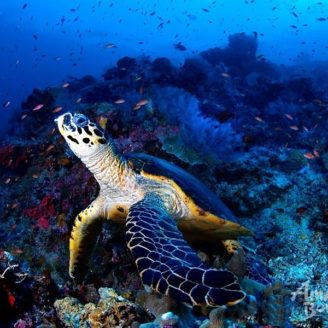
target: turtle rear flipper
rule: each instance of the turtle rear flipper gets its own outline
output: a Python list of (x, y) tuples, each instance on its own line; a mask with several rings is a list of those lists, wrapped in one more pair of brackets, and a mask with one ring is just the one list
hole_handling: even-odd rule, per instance
[(154, 194), (147, 194), (145, 198), (131, 207), (126, 221), (127, 229), (127, 240), (128, 246), (134, 258), (143, 283), (162, 294), (167, 295), (193, 305), (206, 305), (210, 306), (231, 305), (238, 303), (245, 297), (245, 293), (241, 290), (236, 278), (231, 272), (210, 268), (200, 261), (197, 255), (185, 240), (177, 227), (173, 218), (168, 211), (160, 197)]
[(81, 282), (87, 272), (89, 259), (92, 252), (96, 244), (102, 228), (102, 221), (103, 217), (102, 210), (102, 200), (100, 196), (94, 201), (84, 210), (78, 214), (74, 222), (74, 223), (69, 244), (70, 255), (69, 274), (76, 282)]

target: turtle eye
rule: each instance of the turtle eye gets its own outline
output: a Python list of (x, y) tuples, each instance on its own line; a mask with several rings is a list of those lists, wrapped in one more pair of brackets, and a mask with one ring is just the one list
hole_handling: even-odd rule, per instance
[(89, 121), (87, 117), (81, 114), (79, 114), (74, 116), (74, 122), (77, 126), (82, 127), (83, 127), (88, 124)]

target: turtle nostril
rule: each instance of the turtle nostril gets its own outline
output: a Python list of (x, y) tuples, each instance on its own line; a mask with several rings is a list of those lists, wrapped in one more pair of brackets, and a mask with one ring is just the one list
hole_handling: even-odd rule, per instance
[(81, 127), (82, 127), (88, 124), (88, 120), (86, 116), (79, 114), (78, 114), (74, 116), (74, 120), (75, 124)]

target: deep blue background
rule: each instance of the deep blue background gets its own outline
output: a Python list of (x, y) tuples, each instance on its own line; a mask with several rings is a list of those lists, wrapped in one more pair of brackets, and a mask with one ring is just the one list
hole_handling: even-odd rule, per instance
[[(54, 86), (66, 82), (70, 76), (77, 77), (89, 74), (100, 76), (103, 71), (123, 55), (137, 56), (142, 54), (153, 57), (160, 56), (168, 56), (178, 64), (183, 63), (184, 58), (207, 48), (226, 45), (229, 34), (240, 32), (257, 32), (259, 37), (259, 53), (275, 63), (309, 65), (314, 61), (327, 59), (328, 33), (328, 21), (322, 20), (328, 18), (328, 1), (295, 1), (246, 0), (217, 1), (191, 0), (144, 1), (121, 0), (99, 1), (88, 0), (81, 1), (54, 0), (50, 1), (38, 0), (11, 0), (0, 2), (1, 49), (0, 54), (1, 69), (0, 82), (0, 96), (1, 106), (6, 100), (12, 103), (8, 108), (1, 107), (0, 135), (4, 133), (8, 124), (8, 120), (15, 110), (19, 110), (21, 101), (36, 87)], [(181, 41), (188, 50), (184, 52), (175, 49), (173, 45)], [(108, 43), (114, 43), (116, 48), (105, 48)]]

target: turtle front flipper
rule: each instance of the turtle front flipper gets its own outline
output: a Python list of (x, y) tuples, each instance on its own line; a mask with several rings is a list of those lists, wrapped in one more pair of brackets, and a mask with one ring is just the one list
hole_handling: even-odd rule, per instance
[(192, 305), (206, 305), (210, 306), (231, 305), (238, 303), (245, 297), (245, 293), (241, 290), (236, 277), (229, 271), (211, 268), (202, 263), (194, 251), (184, 239), (173, 218), (160, 197), (154, 194), (147, 194), (145, 198), (131, 207), (126, 221), (127, 229), (127, 240), (128, 246), (134, 258), (143, 283), (156, 291)]
[(69, 244), (70, 256), (69, 271), (69, 275), (77, 282), (82, 280), (88, 268), (88, 261), (93, 250), (96, 244), (97, 240), (102, 228), (102, 220), (104, 216), (103, 210), (103, 200), (99, 195), (98, 198), (91, 203), (87, 208), (79, 213), (75, 219)]

